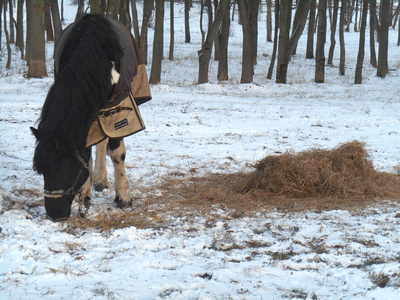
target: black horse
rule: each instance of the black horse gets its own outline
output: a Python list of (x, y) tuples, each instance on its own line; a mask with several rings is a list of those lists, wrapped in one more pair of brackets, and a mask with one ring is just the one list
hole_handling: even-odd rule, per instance
[[(91, 148), (86, 145), (90, 126), (98, 116), (99, 110), (107, 106), (114, 98), (126, 98), (132, 91), (132, 82), (138, 71), (138, 67), (142, 62), (136, 43), (126, 27), (99, 15), (88, 14), (65, 29), (57, 45), (55, 53), (55, 80), (46, 97), (37, 129), (31, 128), (37, 140), (33, 163), (34, 169), (44, 177), (44, 198), (47, 215), (54, 220), (65, 219), (70, 216), (73, 199), (80, 191), (86, 203), (90, 203)], [(108, 187), (105, 165), (105, 149), (108, 141), (108, 151), (115, 167), (115, 186), (117, 207), (123, 207), (131, 204), (129, 185), (125, 175), (125, 147), (122, 138), (110, 138), (99, 144), (96, 160), (101, 165), (96, 168), (98, 172), (93, 176), (96, 191)], [(152, 98), (150, 96), (134, 98), (138, 105)]]

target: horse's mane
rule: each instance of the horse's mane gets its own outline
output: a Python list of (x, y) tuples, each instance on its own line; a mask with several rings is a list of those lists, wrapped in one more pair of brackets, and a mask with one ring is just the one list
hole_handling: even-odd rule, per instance
[(120, 63), (123, 56), (123, 50), (120, 45), (118, 36), (114, 31), (109, 20), (99, 15), (85, 15), (73, 25), (65, 42), (60, 56), (58, 72), (55, 76), (55, 80), (47, 95), (38, 124), (38, 144), (35, 151), (34, 160), (34, 168), (40, 173), (46, 172), (50, 173), (59, 167), (59, 158), (51, 139), (52, 134), (59, 136), (68, 146), (68, 150), (71, 154), (77, 149), (85, 146), (88, 132), (91, 124), (100, 108), (108, 101), (112, 91), (111, 80), (111, 74), (112, 62), (115, 62), (116, 68), (120, 70)]

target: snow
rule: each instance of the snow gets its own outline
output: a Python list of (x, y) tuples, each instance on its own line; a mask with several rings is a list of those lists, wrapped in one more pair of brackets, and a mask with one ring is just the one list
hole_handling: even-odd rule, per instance
[[(210, 205), (206, 214), (194, 211), (190, 216), (167, 215), (174, 210), (165, 206), (165, 213), (156, 210), (170, 225), (160, 228), (129, 227), (102, 232), (91, 228), (70, 231), (67, 222), (54, 223), (46, 218), (43, 205), (35, 206), (42, 198), (43, 179), (32, 170), (32, 159), (35, 142), (29, 128), (35, 124), (47, 92), (52, 83), (52, 43), (47, 43), (47, 50), (49, 78), (27, 80), (24, 76), (26, 69), (15, 50), (11, 70), (5, 70), (6, 52), (1, 53), (0, 86), (0, 128), (2, 135), (0, 142), (0, 299), (324, 299), (400, 299), (400, 233), (399, 202), (372, 200), (366, 208), (328, 211), (293, 211), (261, 210), (253, 215), (234, 218), (227, 208)], [(390, 74), (384, 79), (377, 78), (375, 69), (368, 65), (369, 49), (366, 50), (362, 85), (354, 85), (355, 60), (358, 49), (358, 33), (346, 33), (346, 76), (339, 76), (337, 54), (333, 67), (326, 67), (326, 84), (313, 83), (314, 61), (304, 60), (305, 36), (300, 40), (298, 52), (289, 66), (288, 84), (282, 85), (266, 79), (269, 58), (262, 55), (271, 53), (272, 45), (265, 42), (264, 11), (260, 17), (259, 56), (253, 84), (239, 84), (241, 68), (241, 29), (236, 20), (232, 23), (230, 53), (230, 80), (222, 83), (216, 81), (217, 62), (210, 63), (210, 84), (196, 85), (198, 67), (196, 56), (201, 37), (197, 29), (199, 7), (193, 9), (192, 44), (185, 44), (182, 30), (176, 31), (176, 59), (172, 62), (163, 60), (162, 84), (151, 86), (153, 99), (139, 108), (148, 129), (125, 140), (127, 151), (127, 171), (137, 204), (131, 210), (145, 217), (158, 203), (147, 203), (147, 193), (162, 194), (157, 188), (166, 176), (177, 171), (189, 177), (195, 169), (198, 175), (214, 172), (232, 172), (250, 169), (250, 165), (266, 155), (292, 150), (297, 151), (318, 147), (327, 149), (352, 140), (364, 141), (377, 170), (398, 173), (400, 164), (400, 51), (396, 44), (397, 31), (390, 30), (389, 59)], [(115, 212), (112, 189), (95, 195), (88, 219), (102, 213)], [(72, 22), (76, 8), (66, 6), (66, 23)], [(182, 3), (177, 3), (176, 13), (183, 14)], [(382, 287), (378, 286), (380, 279), (390, 280)], [(107, 162), (112, 183), (111, 162)], [(77, 215), (77, 205), (73, 204), (73, 214)], [(165, 32), (170, 32), (167, 18)], [(179, 14), (175, 21), (184, 22)], [(178, 22), (175, 28), (184, 28)]]

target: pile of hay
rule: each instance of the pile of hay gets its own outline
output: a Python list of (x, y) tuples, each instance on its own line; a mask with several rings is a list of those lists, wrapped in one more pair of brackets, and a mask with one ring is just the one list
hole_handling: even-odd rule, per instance
[(254, 192), (274, 196), (283, 196), (293, 198), (323, 197), (341, 199), (349, 199), (356, 198), (360, 199), (386, 197), (400, 197), (400, 178), (393, 174), (377, 172), (374, 168), (363, 143), (356, 141), (347, 143), (342, 144), (331, 150), (314, 149), (296, 154), (290, 152), (280, 155), (271, 155), (259, 161), (255, 166), (256, 170), (248, 175), (249, 178), (242, 189), (244, 193)]

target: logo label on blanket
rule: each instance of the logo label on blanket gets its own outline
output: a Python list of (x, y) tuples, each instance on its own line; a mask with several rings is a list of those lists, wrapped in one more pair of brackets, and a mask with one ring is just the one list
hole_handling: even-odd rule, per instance
[(116, 130), (118, 130), (129, 125), (128, 121), (129, 120), (125, 119), (123, 120), (122, 120), (114, 124), (115, 131)]

